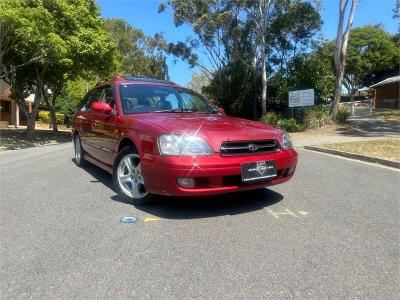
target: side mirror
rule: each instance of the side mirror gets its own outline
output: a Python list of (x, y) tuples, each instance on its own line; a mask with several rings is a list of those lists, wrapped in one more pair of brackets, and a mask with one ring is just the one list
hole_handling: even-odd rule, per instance
[(225, 114), (225, 110), (221, 107), (218, 107), (219, 112)]
[(108, 103), (98, 102), (93, 102), (91, 105), (91, 109), (96, 112), (111, 113), (112, 113), (113, 109)]

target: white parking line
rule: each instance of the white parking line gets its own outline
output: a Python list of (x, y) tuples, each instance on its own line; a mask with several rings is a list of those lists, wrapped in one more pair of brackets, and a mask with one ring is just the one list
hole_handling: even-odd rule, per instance
[(390, 170), (398, 172), (400, 172), (400, 169), (394, 168), (376, 163), (372, 163), (359, 160), (341, 156), (337, 155), (329, 154), (330, 153), (321, 152), (310, 150), (300, 147), (294, 147), (303, 151), (306, 151), (318, 154), (325, 155), (333, 157), (351, 161), (366, 164), (372, 166), (373, 166)]

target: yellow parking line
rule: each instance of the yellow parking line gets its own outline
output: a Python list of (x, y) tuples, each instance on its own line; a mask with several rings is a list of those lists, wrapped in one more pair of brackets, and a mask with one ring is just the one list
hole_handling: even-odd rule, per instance
[(159, 221), (160, 219), (159, 218), (151, 217), (145, 217), (144, 220), (144, 222), (150, 222)]

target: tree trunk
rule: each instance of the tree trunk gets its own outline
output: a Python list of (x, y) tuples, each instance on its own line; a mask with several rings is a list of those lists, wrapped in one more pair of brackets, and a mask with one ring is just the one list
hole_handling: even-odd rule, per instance
[(261, 105), (263, 116), (267, 111), (267, 81), (266, 58), (266, 42), (265, 38), (267, 22), (267, 13), (269, 8), (270, 2), (269, 0), (259, 0), (259, 14), (260, 19), (259, 26), (259, 39), (260, 45), (259, 45), (261, 64), (262, 62), (262, 80)]
[(266, 114), (267, 110), (267, 83), (266, 68), (266, 64), (265, 57), (263, 57), (262, 62), (262, 90), (261, 97), (262, 109), (262, 113), (263, 115)]
[(253, 106), (253, 120), (257, 120), (258, 116), (257, 112), (258, 100), (257, 102), (258, 97), (257, 84), (257, 53), (255, 53), (253, 59), (253, 87), (254, 91)]
[(29, 112), (26, 116), (27, 121), (27, 125), (26, 134), (27, 138), (32, 138), (34, 136), (35, 128), (36, 114), (30, 113)]
[(344, 74), (346, 62), (347, 52), (347, 48), (348, 40), (353, 21), (356, 6), (358, 5), (359, 0), (352, 0), (352, 4), (350, 12), (348, 16), (347, 24), (344, 34), (343, 31), (343, 26), (346, 9), (348, 2), (347, 0), (341, 0), (339, 4), (339, 19), (337, 35), (336, 39), (335, 56), (335, 67), (336, 71), (335, 88), (334, 100), (333, 100), (330, 111), (331, 118), (336, 118), (341, 95), (342, 85)]
[(335, 88), (334, 98), (332, 103), (330, 111), (330, 115), (333, 117), (336, 117), (341, 96), (342, 85), (344, 69), (342, 68), (338, 68), (340, 69), (336, 71)]
[(56, 114), (55, 108), (54, 106), (50, 106), (49, 109), (50, 109), (50, 113), (52, 126), (53, 132), (58, 132), (58, 128)]

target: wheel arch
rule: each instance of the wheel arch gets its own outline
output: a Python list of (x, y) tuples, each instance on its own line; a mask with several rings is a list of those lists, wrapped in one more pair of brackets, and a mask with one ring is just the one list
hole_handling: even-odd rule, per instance
[(125, 137), (120, 140), (118, 145), (117, 152), (118, 153), (124, 148), (128, 146), (133, 147), (139, 154), (139, 149), (136, 144), (132, 139), (128, 137)]

